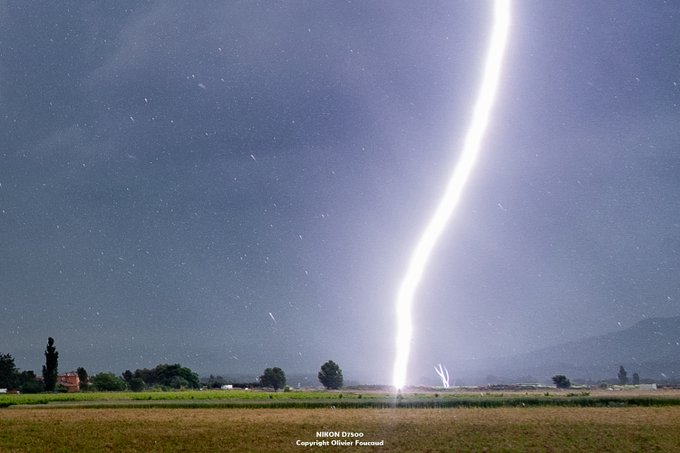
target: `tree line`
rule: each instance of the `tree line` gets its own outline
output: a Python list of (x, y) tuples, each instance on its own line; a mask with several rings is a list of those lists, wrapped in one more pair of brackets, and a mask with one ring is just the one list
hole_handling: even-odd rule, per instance
[[(640, 377), (638, 373), (633, 373), (632, 380), (631, 382), (628, 377), (628, 373), (622, 365), (619, 368), (617, 375), (618, 384), (623, 386), (632, 383), (632, 385), (640, 385)], [(553, 382), (557, 388), (570, 388), (571, 384), (570, 380), (564, 375), (556, 375), (551, 378)]]
[[(198, 375), (190, 369), (179, 364), (160, 364), (150, 369), (125, 370), (120, 376), (110, 372), (102, 372), (90, 377), (84, 367), (79, 367), (76, 372), (79, 379), (81, 391), (93, 390), (100, 391), (121, 391), (125, 390), (140, 391), (147, 389), (201, 389), (201, 382)], [(25, 393), (32, 393), (66, 391), (65, 387), (58, 385), (58, 362), (59, 354), (54, 343), (54, 339), (49, 337), (45, 352), (45, 364), (42, 368), (42, 380), (32, 371), (21, 371), (15, 367), (14, 358), (9, 354), (0, 354), (0, 388), (15, 390)], [(321, 366), (318, 376), (319, 382), (328, 389), (340, 389), (343, 385), (342, 371), (335, 361), (329, 360)], [(265, 369), (254, 386), (271, 388), (275, 391), (286, 388), (286, 373), (279, 367)]]

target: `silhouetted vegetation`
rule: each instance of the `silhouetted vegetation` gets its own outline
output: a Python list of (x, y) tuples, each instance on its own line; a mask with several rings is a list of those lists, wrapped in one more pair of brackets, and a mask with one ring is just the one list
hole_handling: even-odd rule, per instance
[(569, 379), (566, 376), (562, 375), (556, 375), (552, 377), (553, 384), (554, 383), (555, 384), (557, 388), (569, 388), (571, 387), (571, 383)]
[(82, 390), (87, 390), (89, 383), (89, 377), (87, 371), (82, 367), (78, 367), (76, 372), (78, 376), (79, 380), (79, 390), (84, 391)]
[(0, 354), (0, 388), (10, 389), (14, 388), (15, 384), (16, 376), (17, 371), (15, 366), (14, 359), (10, 354)]
[(207, 379), (202, 380), (202, 384), (209, 388), (214, 389), (218, 389), (227, 384), (227, 382), (224, 377), (220, 376), (215, 376), (211, 374)]
[(127, 387), (124, 381), (112, 373), (102, 372), (94, 376), (91, 381), (96, 390), (101, 391), (121, 391), (126, 389)]
[(173, 388), (171, 389), (191, 388), (196, 389), (200, 388), (200, 383), (198, 375), (188, 368), (183, 367), (179, 364), (158, 364), (155, 368), (149, 369), (138, 369), (133, 373), (127, 371), (123, 373), (124, 379), (129, 383), (136, 378), (142, 380), (146, 386), (150, 387)]
[(43, 380), (44, 386), (46, 391), (54, 391), (55, 389), (58, 373), (58, 358), (59, 354), (56, 350), (53, 337), (49, 337), (46, 349), (44, 353), (46, 362), (42, 369)]
[(328, 389), (340, 389), (343, 385), (343, 376), (342, 371), (337, 363), (331, 360), (329, 360), (321, 366), (321, 370), (318, 374), (318, 378), (321, 384)]
[(264, 387), (272, 387), (275, 392), (284, 387), (286, 382), (285, 372), (280, 367), (275, 367), (273, 368), (268, 368), (264, 370), (264, 374), (260, 378), (260, 385)]
[(145, 384), (143, 380), (140, 378), (134, 377), (130, 379), (131, 380), (127, 383), (129, 390), (130, 390), (134, 392), (139, 392), (144, 390), (145, 388)]

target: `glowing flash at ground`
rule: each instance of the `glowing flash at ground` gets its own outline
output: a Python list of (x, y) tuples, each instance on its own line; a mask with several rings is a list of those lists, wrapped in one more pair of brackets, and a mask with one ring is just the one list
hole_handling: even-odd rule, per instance
[(510, 21), (510, 0), (494, 0), (494, 23), (481, 86), (474, 109), (472, 120), (467, 133), (460, 158), (441, 200), (414, 250), (405, 276), (397, 295), (397, 321), (396, 354), (393, 373), (393, 384), (398, 390), (405, 386), (412, 333), (411, 310), (415, 291), (422, 277), (430, 255), (447, 222), (456, 206), (479, 151), (497, 89)]

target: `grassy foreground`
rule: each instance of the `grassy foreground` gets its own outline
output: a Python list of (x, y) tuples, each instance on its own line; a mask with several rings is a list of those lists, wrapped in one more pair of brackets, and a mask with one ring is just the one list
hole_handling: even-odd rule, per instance
[[(172, 408), (102, 409), (75, 409), (17, 406), (0, 411), (0, 451), (29, 452), (119, 451), (123, 452), (222, 451), (254, 452), (331, 451), (342, 449), (349, 451), (428, 451), (432, 452), (467, 451), (676, 451), (680, 443), (680, 407), (590, 408), (558, 407), (435, 409), (194, 409)], [(383, 442), (378, 446), (314, 446), (301, 443), (333, 439), (316, 437), (317, 430), (362, 433), (361, 441)], [(342, 441), (352, 442), (352, 438), (340, 437)]]

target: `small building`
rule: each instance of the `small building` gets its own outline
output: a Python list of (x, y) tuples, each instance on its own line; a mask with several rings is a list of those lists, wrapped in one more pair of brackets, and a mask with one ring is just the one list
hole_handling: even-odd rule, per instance
[(639, 390), (649, 391), (653, 391), (657, 390), (657, 386), (656, 383), (653, 383), (649, 384), (639, 384)]
[(57, 377), (56, 385), (61, 385), (65, 387), (69, 393), (76, 392), (80, 392), (80, 380), (78, 374), (74, 372), (67, 372), (69, 373), (59, 374)]

